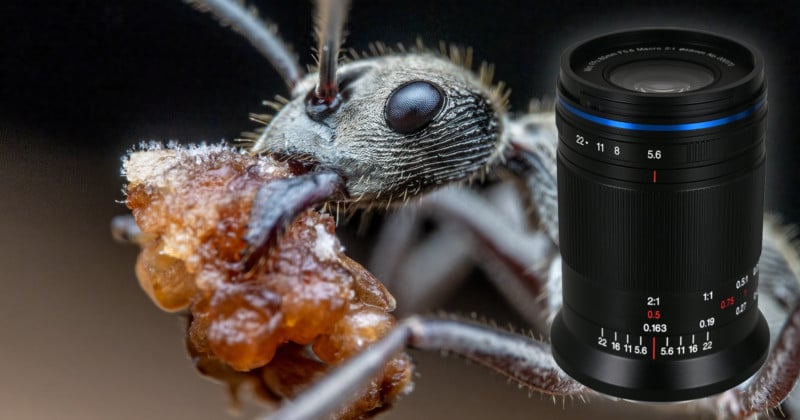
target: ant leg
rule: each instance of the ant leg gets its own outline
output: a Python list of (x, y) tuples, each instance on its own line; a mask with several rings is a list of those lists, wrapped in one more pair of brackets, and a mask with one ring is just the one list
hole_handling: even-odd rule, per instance
[(498, 217), (499, 210), (474, 192), (462, 189), (449, 189), (421, 200), (421, 209), (435, 217), (457, 223), (473, 235), (480, 247), (473, 247), (473, 255), (485, 270), (490, 279), (516, 310), (541, 331), (546, 331), (548, 323), (561, 304), (560, 277), (560, 260), (556, 246), (544, 233), (529, 230), (525, 223), (509, 221), (514, 217)]
[(423, 241), (419, 241), (426, 216), (412, 206), (406, 206), (388, 218), (383, 226), (370, 259), (371, 270), (393, 294), (397, 302), (396, 313), (401, 315), (429, 311), (452, 290), (456, 289), (474, 266), (471, 262), (471, 255), (475, 246), (470, 236), (453, 228), (452, 224), (447, 224), (425, 236)]
[(317, 172), (299, 176), (271, 181), (263, 185), (256, 194), (251, 211), (250, 219), (245, 237), (249, 247), (243, 258), (245, 271), (249, 271), (269, 249), (274, 243), (282, 229), (304, 210), (313, 205), (345, 197), (344, 188), (344, 181), (341, 176), (333, 172)]
[(709, 400), (711, 407), (721, 418), (740, 417), (749, 417), (775, 409), (788, 397), (800, 376), (800, 300), (796, 294), (789, 298), (784, 292), (788, 290), (797, 291), (800, 278), (800, 256), (786, 228), (778, 228), (774, 222), (766, 221), (764, 228), (764, 238), (762, 254), (759, 267), (760, 273), (760, 288), (766, 284), (765, 290), (759, 290), (759, 296), (767, 295), (772, 298), (780, 305), (785, 304), (789, 315), (778, 336), (764, 365), (759, 371), (745, 386), (732, 389)]
[(347, 404), (370, 380), (378, 375), (392, 357), (405, 348), (439, 351), (457, 355), (492, 369), (529, 388), (554, 396), (582, 396), (590, 391), (582, 385), (569, 377), (559, 369), (552, 357), (549, 345), (528, 337), (465, 322), (445, 319), (413, 317), (403, 321), (385, 337), (339, 367), (294, 400), (285, 403), (283, 407), (268, 418), (275, 420), (292, 420), (323, 418), (328, 414)]
[(557, 130), (555, 126), (555, 118), (553, 113), (535, 113), (524, 116), (520, 120), (509, 126), (509, 146), (506, 152), (506, 164), (504, 169), (517, 180), (521, 187), (528, 208), (536, 213), (538, 223), (556, 244), (558, 244), (558, 221), (556, 168)]
[(797, 255), (796, 246), (791, 241), (798, 236), (798, 229), (793, 226), (782, 226), (768, 216), (764, 224), (764, 231), (762, 253), (758, 266), (760, 271), (759, 292), (762, 295), (766, 293), (776, 301), (785, 312), (793, 308), (800, 295), (800, 283), (798, 275), (800, 271), (800, 259)]
[[(530, 231), (516, 191), (509, 185), (500, 185), (490, 190), (485, 198), (467, 189), (446, 189), (435, 192), (421, 200), (417, 208), (403, 210), (388, 220), (386, 230), (381, 235), (372, 259), (376, 274), (383, 279), (396, 298), (401, 312), (418, 312), (459, 285), (475, 262), (479, 263), (493, 283), (519, 313), (540, 331), (544, 331), (561, 302), (559, 259), (553, 243), (542, 233)], [(416, 240), (425, 217), (441, 220), (442, 227), (417, 244)]]
[(119, 243), (132, 244), (140, 244), (142, 240), (142, 231), (141, 231), (132, 215), (120, 215), (112, 218), (111, 225), (112, 238)]
[(748, 418), (775, 409), (789, 396), (800, 374), (800, 305), (795, 307), (780, 333), (779, 337), (763, 367), (750, 381), (744, 388), (734, 388), (711, 399), (712, 409), (719, 414), (720, 418)]
[(435, 308), (446, 296), (459, 287), (473, 269), (474, 265), (471, 256), (475, 247), (474, 241), (467, 235), (458, 231), (451, 225), (444, 225), (437, 232), (433, 233), (424, 241), (420, 243), (411, 250), (404, 264), (399, 267), (391, 290), (396, 298), (399, 314), (410, 314), (428, 311)]

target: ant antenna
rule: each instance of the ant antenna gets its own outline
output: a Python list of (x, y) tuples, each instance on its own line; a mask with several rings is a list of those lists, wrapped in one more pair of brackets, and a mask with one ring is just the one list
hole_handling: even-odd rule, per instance
[(185, 0), (191, 5), (203, 12), (209, 12), (221, 21), (223, 25), (227, 25), (247, 39), (264, 57), (268, 59), (284, 80), (290, 91), (302, 78), (304, 74), (299, 65), (296, 58), (274, 32), (269, 28), (265, 22), (258, 18), (256, 8), (247, 8), (243, 5), (243, 1), (229, 0)]
[(343, 37), (342, 33), (350, 0), (317, 0), (316, 5), (316, 35), (318, 39), (318, 46), (319, 80), (312, 97), (308, 97), (308, 112), (312, 117), (324, 115), (338, 108), (340, 101), (336, 74), (339, 52)]

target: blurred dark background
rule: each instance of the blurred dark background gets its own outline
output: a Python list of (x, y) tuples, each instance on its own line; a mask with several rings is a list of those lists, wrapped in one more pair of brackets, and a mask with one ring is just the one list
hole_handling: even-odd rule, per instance
[[(137, 249), (114, 244), (108, 232), (109, 218), (123, 212), (119, 156), (141, 140), (215, 141), (232, 138), (253, 127), (247, 112), (262, 110), (261, 101), (286, 91), (276, 73), (242, 38), (176, 0), (60, 1), (33, 0), (0, 2), (0, 311), (0, 419), (213, 419), (227, 416), (224, 389), (197, 377), (183, 352), (181, 324), (177, 316), (161, 313), (139, 289), (132, 271)], [(369, 41), (413, 43), (418, 35), (433, 45), (440, 40), (473, 46), (477, 58), (495, 63), (497, 76), (512, 86), (512, 110), (525, 110), (530, 97), (553, 96), (559, 51), (572, 42), (603, 31), (658, 24), (712, 30), (752, 43), (766, 55), (770, 88), (769, 144), (767, 208), (790, 222), (800, 222), (800, 171), (794, 165), (800, 154), (797, 131), (800, 57), (800, 8), (797, 2), (737, 1), (710, 3), (695, 1), (497, 1), (353, 1), (347, 45), (365, 50)], [(566, 409), (506, 385), (502, 378), (456, 360), (416, 354), (421, 375), (416, 392), (404, 400), (388, 417), (469, 418), (594, 417), (594, 407), (567, 402)], [(253, 1), (278, 26), (284, 39), (293, 44), (303, 64), (311, 63), (311, 3), (305, 0)], [(442, 304), (443, 309), (483, 313), (498, 320), (515, 320), (489, 284), (477, 277)]]

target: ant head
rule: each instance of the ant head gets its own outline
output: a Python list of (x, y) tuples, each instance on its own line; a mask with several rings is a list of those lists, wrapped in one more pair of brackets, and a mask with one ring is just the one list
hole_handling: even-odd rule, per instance
[(502, 87), (489, 86), (490, 66), (482, 67), (481, 76), (477, 76), (460, 64), (432, 53), (423, 51), (361, 59), (341, 65), (336, 72), (337, 86), (334, 97), (327, 101), (320, 100), (316, 93), (319, 79), (315, 73), (307, 76), (294, 87), (291, 99), (272, 120), (253, 147), (255, 153), (273, 153), (337, 172), (346, 180), (346, 187), (350, 195), (367, 206), (401, 200), (438, 186), (472, 179), (497, 161), (503, 150), (502, 115), (505, 99), (502, 94)]
[(294, 56), (277, 37), (255, 14), (244, 9), (240, 3), (221, 0), (188, 0), (197, 7), (209, 11), (247, 38), (274, 66), (292, 92), (292, 97), (274, 117), (256, 115), (255, 119), (268, 123), (251, 148), (252, 153), (272, 153), (302, 164), (293, 166), (301, 173), (316, 166), (338, 173), (345, 182), (346, 193), (362, 206), (386, 204), (413, 196), (438, 186), (469, 180), (484, 173), (488, 167), (500, 159), (506, 142), (502, 133), (502, 114), (507, 97), (501, 84), (491, 87), (492, 67), (484, 65), (477, 76), (470, 71), (472, 51), (450, 48), (450, 59), (430, 52), (419, 45), (410, 52), (393, 53), (381, 45), (376, 45), (375, 56), (356, 60), (339, 66), (339, 51), (349, 0), (318, 1), (316, 11), (319, 72), (304, 76)]

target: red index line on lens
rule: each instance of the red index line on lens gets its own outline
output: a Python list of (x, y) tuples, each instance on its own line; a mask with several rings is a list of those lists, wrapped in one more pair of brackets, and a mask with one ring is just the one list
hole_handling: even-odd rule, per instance
[(653, 183), (656, 183), (656, 170), (653, 170)]
[(655, 360), (656, 358), (656, 337), (652, 337), (652, 349), (653, 347), (652, 356), (652, 360)]

